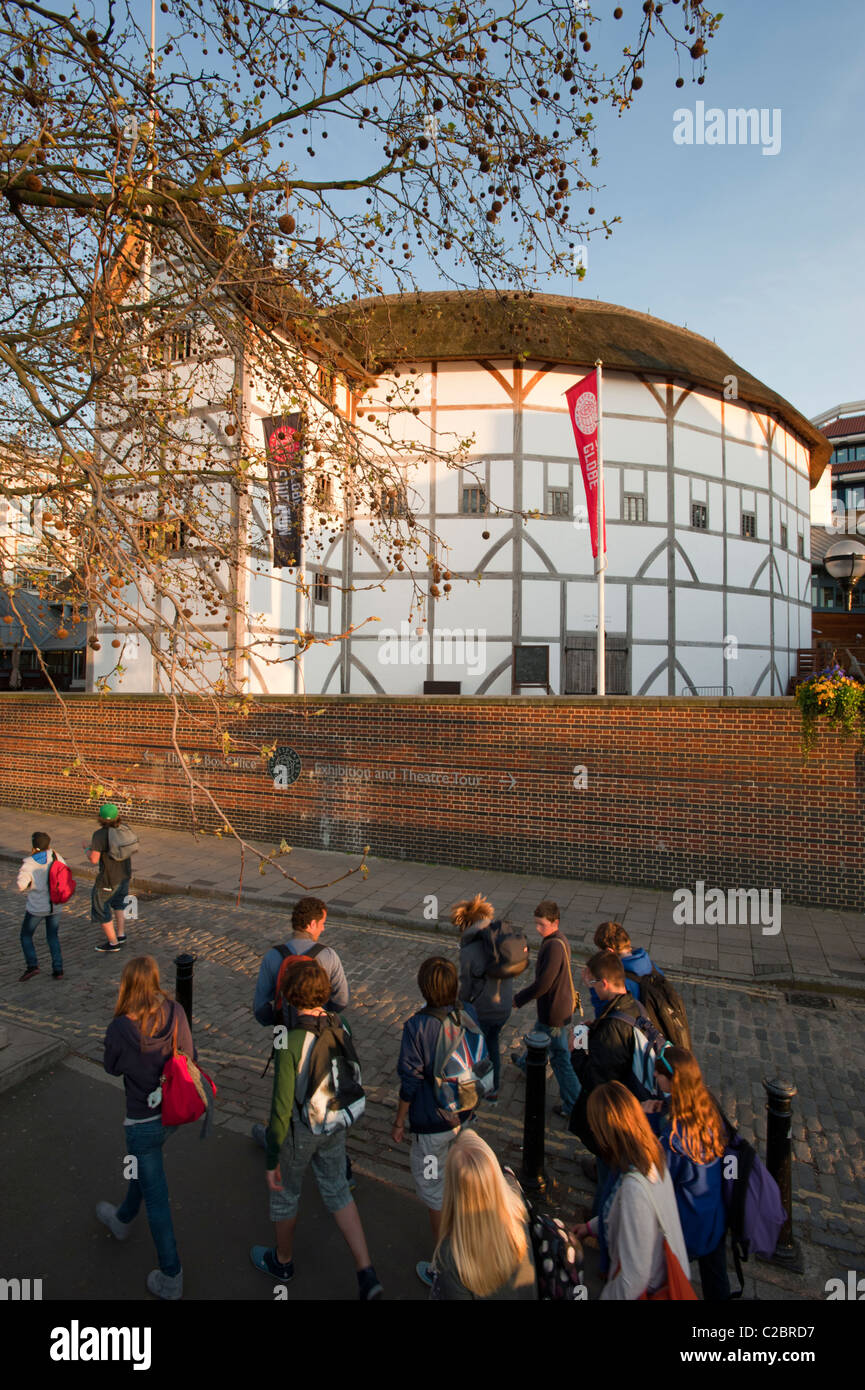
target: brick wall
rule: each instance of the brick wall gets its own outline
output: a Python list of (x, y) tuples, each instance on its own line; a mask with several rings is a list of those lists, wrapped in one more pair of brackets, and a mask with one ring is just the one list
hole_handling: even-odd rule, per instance
[[(864, 757), (854, 744), (825, 733), (806, 765), (800, 753), (798, 710), (786, 699), (547, 698), (513, 699), (335, 697), (259, 699), (246, 721), (225, 706), (222, 725), (237, 737), (237, 756), (254, 760), (251, 767), (228, 766), (209, 706), (191, 701), (179, 721), (180, 750), (206, 760), (196, 771), (239, 829), (251, 837), (356, 852), (368, 844), (373, 855), (590, 880), (650, 885), (779, 888), (785, 901), (861, 910), (865, 901), (865, 832), (863, 828)], [(73, 766), (72, 739), (116, 800), (128, 795), (134, 819), (183, 829), (194, 821), (181, 769), (169, 764), (172, 702), (158, 696), (70, 696), (65, 718), (51, 695), (15, 693), (0, 698), (0, 798), (7, 804), (76, 814), (88, 808), (89, 777)], [(272, 742), (294, 750), (301, 760), (300, 776), (278, 790), (258, 751)], [(200, 827), (213, 829), (218, 820), (200, 791), (195, 810)], [(577, 766), (585, 766), (587, 787), (574, 787)]]

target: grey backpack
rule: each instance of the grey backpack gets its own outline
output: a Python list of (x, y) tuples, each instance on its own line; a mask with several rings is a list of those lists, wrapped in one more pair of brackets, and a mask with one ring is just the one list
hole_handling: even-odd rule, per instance
[(126, 824), (120, 824), (108, 827), (108, 857), (116, 861), (122, 861), (128, 859), (137, 849), (139, 842), (136, 832)]

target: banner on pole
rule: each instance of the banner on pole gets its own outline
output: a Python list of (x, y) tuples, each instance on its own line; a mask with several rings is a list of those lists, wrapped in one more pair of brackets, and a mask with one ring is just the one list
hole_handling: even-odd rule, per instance
[[(598, 432), (599, 427), (597, 374), (596, 370), (570, 387), (565, 394), (572, 423), (584, 484), (588, 508), (591, 543), (593, 556), (598, 558), (598, 495), (599, 465)], [(606, 554), (606, 524), (604, 512), (602, 551)]]
[(302, 543), (304, 482), (303, 459), (302, 418), (300, 413), (266, 418), (263, 422), (273, 534), (273, 568), (298, 567)]

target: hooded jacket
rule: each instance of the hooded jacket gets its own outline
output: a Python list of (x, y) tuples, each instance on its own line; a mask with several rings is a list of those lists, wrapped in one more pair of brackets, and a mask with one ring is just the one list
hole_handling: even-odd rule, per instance
[(60, 913), (61, 905), (51, 903), (48, 888), (48, 878), (51, 864), (55, 859), (64, 864), (66, 862), (53, 849), (36, 851), (23, 860), (17, 876), (17, 886), (20, 892), (29, 889), (25, 907), (26, 912), (37, 917)]
[(460, 1000), (471, 1005), (481, 1023), (493, 1025), (506, 1023), (511, 1014), (513, 1001), (513, 978), (491, 978), (485, 973), (489, 955), (485, 939), (489, 938), (490, 928), (500, 926), (498, 921), (484, 926), (473, 926), (466, 929), (461, 936), (459, 964), (460, 978)]
[(147, 1100), (157, 1091), (166, 1060), (172, 1053), (172, 1038), (175, 1022), (177, 1022), (177, 1050), (195, 1060), (197, 1055), (184, 1009), (173, 1000), (165, 1000), (160, 1021), (152, 1037), (143, 1037), (139, 1026), (124, 1015), (113, 1019), (106, 1032), (104, 1050), (104, 1068), (110, 1075), (123, 1075), (126, 1094), (128, 1119), (150, 1120), (161, 1116), (161, 1096), (156, 1104), (150, 1105)]
[[(641, 978), (654, 972), (663, 977), (663, 971), (655, 964), (644, 948), (637, 948), (630, 953), (621, 957), (621, 962), (626, 975), (631, 974)], [(591, 1001), (594, 1008), (594, 1013), (596, 1020), (605, 1009), (605, 1003), (599, 999), (593, 987), (590, 991)], [(626, 986), (629, 993), (639, 1001), (640, 997), (639, 981), (626, 978)]]

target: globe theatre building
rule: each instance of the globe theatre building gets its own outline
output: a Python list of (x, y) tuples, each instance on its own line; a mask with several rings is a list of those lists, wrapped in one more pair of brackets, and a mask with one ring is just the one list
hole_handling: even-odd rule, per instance
[[(365, 510), (333, 490), (308, 505), (303, 528), (322, 535), (303, 557), (304, 594), (274, 567), (266, 478), (258, 476), (250, 509), (225, 505), (249, 558), (246, 634), (232, 627), (251, 693), (531, 695), (592, 693), (596, 680), (597, 594), (582, 480), (564, 391), (603, 361), (603, 442), (607, 543), (606, 595), (607, 693), (635, 695), (728, 694), (755, 696), (786, 694), (799, 648), (811, 646), (810, 497), (831, 455), (830, 443), (799, 411), (702, 336), (643, 314), (597, 301), (535, 294), (432, 292), (350, 306), (340, 317), (345, 351), (367, 372), (364, 388), (337, 382), (335, 403), (354, 420), (386, 420), (396, 386), (410, 381), (413, 410), (393, 416), (393, 432), (405, 445), (400, 484)], [(380, 543), (382, 513), (397, 517), (406, 509), (438, 542), (435, 574), (426, 563), (396, 568), (392, 548)], [(152, 664), (140, 646), (127, 662), (123, 690), (152, 690)], [(263, 420), (280, 414), (280, 402), (250, 396), (247, 428), (263, 450)], [(425, 449), (450, 447), (468, 442), (460, 467), (419, 461)], [(286, 659), (259, 663), (254, 645), (265, 637)], [(296, 629), (316, 636), (300, 660), (291, 660)]]

